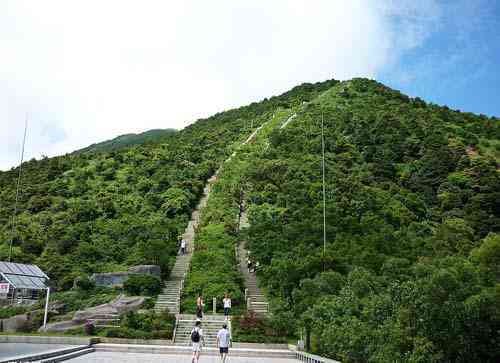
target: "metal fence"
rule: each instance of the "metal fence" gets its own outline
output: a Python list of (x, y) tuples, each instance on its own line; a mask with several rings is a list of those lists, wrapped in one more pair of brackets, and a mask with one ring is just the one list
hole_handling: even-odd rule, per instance
[(341, 363), (338, 361), (326, 358), (304, 352), (299, 351), (295, 351), (295, 358), (299, 360), (300, 361), (310, 363)]

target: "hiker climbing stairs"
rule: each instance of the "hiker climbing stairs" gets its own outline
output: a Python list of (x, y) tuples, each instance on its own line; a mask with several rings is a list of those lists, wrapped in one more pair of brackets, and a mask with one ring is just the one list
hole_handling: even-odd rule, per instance
[[(196, 316), (188, 314), (180, 314), (178, 317), (174, 340), (175, 345), (187, 346), (191, 344), (191, 333), (196, 321)], [(209, 347), (216, 347), (216, 340), (217, 332), (221, 329), (224, 322), (224, 316), (220, 315), (204, 315), (201, 328), (202, 328), (205, 342), (204, 346)]]

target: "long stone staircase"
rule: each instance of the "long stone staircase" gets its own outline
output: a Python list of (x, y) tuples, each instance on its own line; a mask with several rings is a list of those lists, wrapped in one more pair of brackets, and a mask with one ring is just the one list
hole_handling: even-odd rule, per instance
[(158, 297), (154, 309), (158, 312), (166, 310), (173, 314), (180, 314), (180, 302), (182, 290), (184, 283), (190, 264), (194, 248), (194, 242), (195, 233), (200, 221), (200, 211), (206, 206), (212, 185), (216, 179), (216, 174), (208, 180), (203, 192), (203, 195), (195, 209), (191, 214), (191, 218), (182, 237), (186, 242), (186, 251), (184, 255), (177, 255), (176, 261), (168, 279), (164, 284), (161, 294)]
[[(248, 252), (245, 247), (245, 241), (239, 241), (238, 248), (238, 252), (239, 266), (245, 280), (246, 292), (245, 296), (247, 304), (247, 310), (252, 311), (258, 315), (266, 315), (269, 311), (269, 305), (266, 298), (258, 287), (256, 273), (254, 272), (250, 272), (247, 267), (247, 258)], [(244, 206), (242, 204), (239, 222), (239, 229), (241, 230), (249, 227), (248, 217)]]
[[(191, 343), (191, 333), (196, 321), (196, 315), (182, 314), (178, 316), (177, 325), (174, 338), (174, 345), (189, 346)], [(202, 320), (202, 327), (204, 338), (204, 346), (209, 347), (216, 347), (216, 340), (217, 332), (221, 329), (224, 322), (224, 316), (220, 315), (209, 315), (205, 314)]]

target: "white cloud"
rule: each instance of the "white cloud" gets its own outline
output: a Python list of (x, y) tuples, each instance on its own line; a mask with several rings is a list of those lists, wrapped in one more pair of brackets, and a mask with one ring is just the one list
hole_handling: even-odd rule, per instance
[(31, 114), (26, 158), (60, 154), (128, 132), (139, 132), (153, 128), (181, 128), (198, 118), (282, 92), (302, 82), (351, 78), (356, 76), (375, 77), (384, 66), (395, 61), (401, 52), (416, 47), (426, 39), (430, 24), (439, 14), (439, 8), (434, 1), (428, 0), (417, 6), (410, 2), (375, 1), (293, 0), (239, 2), (231, 1), (48, 1), (3, 0), (0, 4), (0, 169), (5, 169), (18, 163), (25, 112)]

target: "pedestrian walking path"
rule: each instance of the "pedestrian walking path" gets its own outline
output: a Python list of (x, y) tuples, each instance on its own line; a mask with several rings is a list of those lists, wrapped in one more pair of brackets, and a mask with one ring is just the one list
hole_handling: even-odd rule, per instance
[[(174, 363), (191, 362), (191, 357), (188, 353), (182, 354), (166, 354), (144, 353), (130, 353), (114, 352), (98, 351), (83, 357), (74, 359), (69, 362), (102, 363)], [(292, 357), (288, 358), (284, 357), (272, 357), (260, 356), (250, 357), (233, 355), (234, 350), (230, 349), (229, 356), (226, 362), (231, 363), (297, 363), (298, 361)], [(200, 358), (200, 363), (220, 363), (220, 358), (217, 351), (210, 352), (203, 351)]]
[(161, 294), (158, 297), (154, 309), (158, 312), (166, 310), (173, 314), (180, 314), (180, 302), (181, 294), (186, 276), (190, 265), (194, 248), (194, 241), (196, 230), (200, 222), (201, 210), (206, 206), (212, 185), (217, 180), (214, 174), (208, 181), (204, 189), (202, 197), (191, 215), (191, 219), (182, 237), (186, 243), (186, 250), (184, 255), (178, 255), (176, 261), (168, 279), (164, 284)]
[[(266, 298), (258, 287), (255, 269), (252, 273), (247, 266), (247, 260), (248, 252), (245, 246), (245, 241), (240, 239), (238, 246), (238, 254), (239, 266), (245, 280), (246, 292), (245, 296), (247, 304), (247, 310), (255, 312), (258, 315), (266, 315), (269, 311), (269, 305)], [(244, 203), (240, 209), (239, 228), (241, 230), (249, 227), (248, 217)]]

